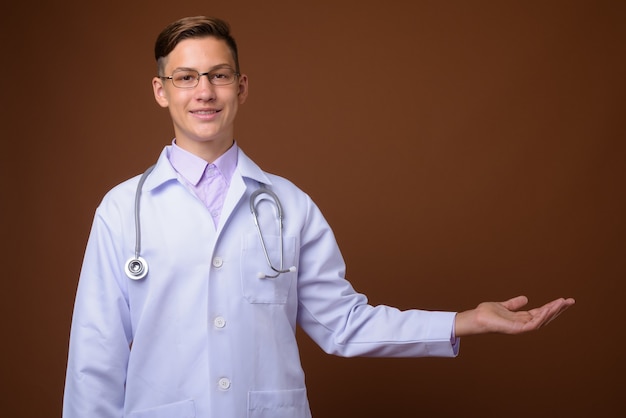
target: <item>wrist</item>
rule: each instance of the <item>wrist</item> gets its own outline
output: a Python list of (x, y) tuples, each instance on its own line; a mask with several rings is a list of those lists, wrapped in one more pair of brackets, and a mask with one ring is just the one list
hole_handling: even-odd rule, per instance
[(475, 318), (475, 309), (472, 309), (457, 313), (455, 317), (454, 328), (456, 337), (462, 337), (480, 333), (479, 327), (477, 326), (477, 322)]

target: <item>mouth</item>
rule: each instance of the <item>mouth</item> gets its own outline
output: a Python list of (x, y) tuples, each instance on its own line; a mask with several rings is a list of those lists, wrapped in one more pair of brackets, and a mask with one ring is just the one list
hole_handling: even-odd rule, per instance
[(198, 117), (205, 118), (211, 117), (217, 114), (222, 110), (220, 109), (202, 109), (198, 110), (194, 110), (190, 112), (193, 115)]

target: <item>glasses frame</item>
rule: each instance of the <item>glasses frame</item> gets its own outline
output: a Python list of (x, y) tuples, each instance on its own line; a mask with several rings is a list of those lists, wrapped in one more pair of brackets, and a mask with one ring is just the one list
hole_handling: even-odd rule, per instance
[[(210, 84), (216, 86), (225, 86), (230, 85), (234, 83), (237, 77), (241, 76), (241, 73), (231, 68), (224, 68), (214, 69), (207, 72), (202, 73), (196, 70), (192, 69), (182, 69), (176, 70), (169, 76), (157, 76), (161, 79), (167, 80), (171, 80), (174, 87), (182, 89), (191, 89), (197, 87), (202, 76), (206, 76)], [(174, 75), (178, 72), (184, 72), (193, 72), (197, 73), (197, 77), (195, 77), (195, 84), (192, 86), (183, 87), (179, 86), (174, 83)], [(233, 80), (227, 83), (223, 84), (215, 84), (209, 75), (224, 69), (229, 70), (233, 72)]]

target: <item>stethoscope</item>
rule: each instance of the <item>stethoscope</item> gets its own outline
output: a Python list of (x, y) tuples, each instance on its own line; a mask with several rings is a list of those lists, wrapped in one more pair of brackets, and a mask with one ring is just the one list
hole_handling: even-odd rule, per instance
[(135, 235), (136, 233), (135, 242), (135, 249), (134, 256), (127, 260), (125, 264), (125, 273), (130, 279), (137, 280), (144, 278), (148, 272), (148, 265), (145, 259), (140, 256), (141, 244), (140, 206), (140, 201), (143, 184), (150, 173), (151, 173), (155, 166), (153, 165), (148, 168), (142, 175), (139, 181), (135, 195), (134, 211)]
[[(260, 272), (256, 276), (261, 279), (266, 278), (272, 279), (276, 278), (281, 274), (297, 271), (295, 265), (284, 270), (283, 253), (283, 208), (277, 195), (272, 191), (262, 186), (250, 195), (250, 208), (259, 237), (263, 252), (267, 263), (270, 268), (276, 274), (270, 275)], [(258, 214), (256, 206), (259, 196), (264, 194), (268, 195), (271, 199), (276, 207), (277, 215), (277, 220), (279, 225), (280, 253), (280, 268), (275, 267), (270, 259), (261, 230), (258, 220)]]
[[(292, 266), (288, 268), (284, 269), (283, 250), (283, 209), (278, 196), (272, 191), (262, 186), (250, 195), (250, 209), (259, 237), (264, 256), (269, 267), (275, 274), (258, 273), (257, 277), (261, 279), (274, 279), (282, 274), (296, 271), (296, 267)], [(258, 220), (257, 201), (264, 200), (258, 197), (262, 195), (267, 195), (274, 204), (276, 208), (280, 240), (280, 266), (275, 268), (269, 256)], [(134, 256), (127, 260), (124, 267), (126, 275), (133, 280), (143, 279), (148, 274), (148, 264), (144, 258), (140, 256), (141, 246), (140, 202), (144, 182), (155, 166), (153, 165), (146, 170), (142, 175), (138, 183), (135, 195), (134, 210), (135, 236), (135, 245)]]

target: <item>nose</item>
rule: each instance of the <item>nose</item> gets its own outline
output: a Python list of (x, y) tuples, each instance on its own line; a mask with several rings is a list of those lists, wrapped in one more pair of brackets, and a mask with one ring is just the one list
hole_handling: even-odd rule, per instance
[(215, 86), (209, 82), (209, 77), (208, 73), (199, 74), (198, 86), (197, 84), (196, 88), (196, 92), (198, 92), (200, 100), (211, 100), (215, 98)]

